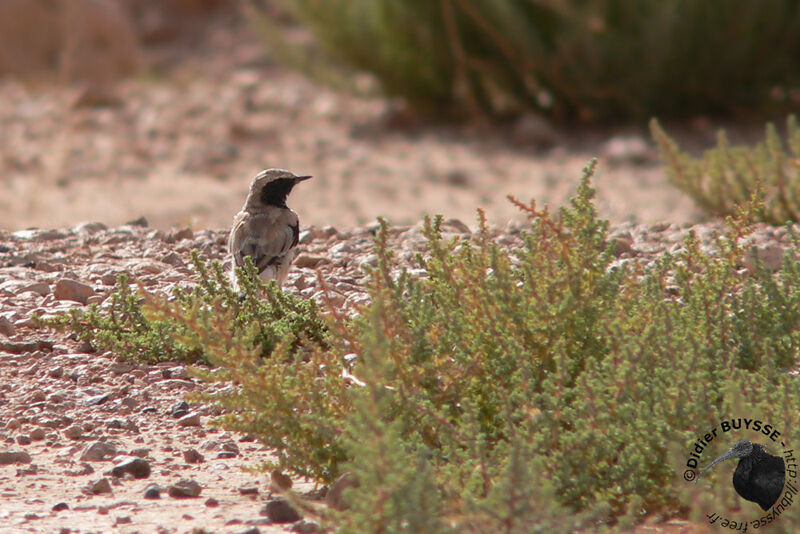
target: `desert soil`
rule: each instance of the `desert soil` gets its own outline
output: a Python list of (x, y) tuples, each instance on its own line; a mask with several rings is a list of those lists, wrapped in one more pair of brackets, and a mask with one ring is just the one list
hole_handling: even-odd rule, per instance
[[(247, 437), (211, 428), (214, 408), (191, 404), (182, 419), (172, 414), (186, 392), (224, 387), (197, 382), (179, 362), (145, 366), (100, 353), (62, 333), (32, 329), (31, 313), (52, 314), (106, 299), (118, 273), (125, 272), (153, 292), (193, 282), (188, 252), (195, 247), (208, 259), (223, 259), (227, 226), (243, 201), (251, 176), (264, 167), (282, 167), (316, 176), (293, 194), (290, 204), (299, 214), (304, 230), (301, 254), (286, 287), (309, 298), (319, 298), (318, 269), (340, 304), (348, 306), (364, 301), (363, 266), (375, 261), (370, 249), (375, 217), (385, 216), (394, 224), (393, 245), (408, 259), (423, 246), (417, 223), (423, 214), (443, 213), (448, 233), (468, 240), (477, 208), (483, 208), (506, 246), (518, 244), (521, 216), (505, 198), (507, 194), (556, 206), (569, 198), (588, 159), (600, 157), (596, 181), (600, 214), (612, 221), (620, 261), (649, 257), (675, 247), (700, 215), (689, 199), (669, 186), (643, 131), (569, 133), (529, 117), (507, 127), (422, 126), (396, 112), (396, 104), (375, 96), (358, 98), (324, 89), (266, 59), (261, 45), (243, 26), (210, 31), (205, 51), (166, 74), (122, 81), (102, 106), (88, 105), (81, 88), (31, 86), (12, 79), (0, 79), (0, 316), (0, 532), (188, 532), (197, 527), (216, 532), (284, 532), (298, 524), (279, 525), (259, 513), (272, 494), (266, 476), (242, 469), (269, 459), (271, 453)], [(756, 236), (766, 257), (781, 255), (784, 232), (761, 226)], [(151, 468), (147, 479), (105, 474), (129, 458), (143, 458)], [(167, 488), (185, 477), (195, 480), (202, 490), (196, 498), (169, 497)], [(641, 530), (679, 532), (693, 527), (679, 522)], [(86, 450), (99, 441), (115, 447), (95, 457)], [(718, 223), (695, 226), (707, 243)], [(158, 500), (145, 498), (145, 489), (154, 484), (164, 488)], [(295, 489), (301, 493), (316, 489), (309, 483), (295, 479)], [(205, 459), (189, 463), (192, 448)], [(124, 224), (143, 216), (147, 223)]]

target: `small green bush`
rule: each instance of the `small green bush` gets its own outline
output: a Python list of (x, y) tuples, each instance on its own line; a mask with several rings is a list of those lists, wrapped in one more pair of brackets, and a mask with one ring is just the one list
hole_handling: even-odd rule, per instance
[(224, 321), (227, 329), (226, 339), (252, 347), (261, 356), (269, 355), (278, 342), (298, 343), (300, 337), (325, 346), (327, 333), (314, 302), (285, 294), (276, 287), (259, 284), (253, 265), (246, 264), (238, 273), (241, 284), (240, 292), (234, 292), (219, 261), (208, 266), (195, 250), (191, 252), (191, 262), (198, 276), (198, 284), (188, 291), (176, 287), (171, 299), (175, 306), (182, 311), (185, 321), (177, 322), (147, 314), (145, 303), (155, 297), (141, 290), (133, 291), (128, 276), (123, 274), (118, 277), (116, 289), (103, 306), (91, 305), (86, 310), (72, 309), (66, 314), (45, 318), (36, 318), (37, 326), (73, 330), (79, 339), (88, 342), (97, 351), (111, 351), (120, 356), (143, 362), (176, 361), (208, 363), (207, 350), (197, 338), (195, 331), (213, 322)]
[(744, 109), (786, 108), (794, 103), (773, 101), (769, 93), (779, 85), (787, 95), (800, 83), (800, 4), (795, 0), (708, 0), (701, 2), (693, 0), (589, 0), (280, 0), (276, 2), (312, 33), (317, 45), (313, 52), (287, 38), (287, 29), (251, 3), (247, 13), (267, 41), (274, 56), (327, 81), (347, 78), (330, 67), (331, 61), (352, 70), (372, 73), (389, 96), (402, 97), (417, 109), (427, 112), (501, 117), (535, 109), (561, 119), (611, 119), (735, 112)]
[[(143, 312), (148, 321), (177, 323), (236, 386), (207, 399), (230, 410), (217, 422), (229, 429), (250, 433), (277, 451), (277, 466), (325, 483), (348, 471), (360, 484), (344, 493), (351, 507), (347, 512), (325, 511), (323, 519), (339, 532), (527, 532), (624, 529), (647, 518), (681, 516), (701, 520), (707, 511), (732, 512), (729, 485), (701, 495), (681, 478), (687, 453), (695, 438), (727, 417), (755, 417), (779, 427), (788, 444), (800, 443), (800, 387), (787, 371), (795, 366), (800, 345), (800, 270), (795, 247), (787, 252), (781, 271), (774, 275), (757, 262), (750, 273), (741, 268), (752, 207), (743, 209), (707, 253), (692, 233), (679, 253), (666, 253), (650, 265), (620, 262), (613, 257), (607, 222), (600, 220), (593, 204), (592, 166), (586, 169), (576, 197), (556, 214), (516, 202), (531, 220), (520, 248), (499, 246), (481, 215), (479, 232), (470, 241), (442, 239), (439, 217), (424, 223), (427, 246), (412, 277), (388, 245), (388, 226), (383, 221), (375, 242), (378, 263), (369, 276), (370, 301), (353, 317), (330, 305), (324, 314), (308, 313), (325, 327), (284, 332), (267, 355), (251, 336), (232, 336), (237, 318), (221, 301), (210, 301), (216, 312), (198, 316), (198, 307), (149, 296)], [(289, 298), (272, 303), (276, 316), (298, 304)], [(793, 507), (779, 521), (789, 530), (799, 516)]]
[(718, 133), (718, 144), (698, 159), (682, 152), (678, 145), (667, 135), (654, 118), (650, 124), (652, 135), (656, 142), (670, 182), (693, 198), (703, 209), (716, 216), (733, 215), (737, 207), (756, 194), (762, 196), (763, 208), (757, 215), (762, 220), (775, 224), (800, 221), (800, 128), (794, 115), (787, 118), (787, 131), (786, 142), (788, 154), (775, 125), (767, 124), (765, 141), (753, 147), (743, 146), (731, 146), (724, 130)]

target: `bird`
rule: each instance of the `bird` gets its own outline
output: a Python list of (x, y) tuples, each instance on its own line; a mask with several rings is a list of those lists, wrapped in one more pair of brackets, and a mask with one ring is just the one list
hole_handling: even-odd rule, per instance
[(286, 205), (287, 198), (297, 184), (310, 178), (310, 175), (296, 175), (287, 170), (271, 168), (259, 172), (251, 181), (249, 192), (242, 208), (234, 218), (228, 241), (229, 254), (232, 258), (234, 267), (231, 273), (232, 286), (238, 288), (234, 269), (243, 265), (245, 257), (251, 257), (260, 278), (266, 282), (274, 279), (279, 286), (283, 283), (294, 258), (299, 240), (299, 219), (297, 213)]
[(785, 465), (782, 457), (769, 454), (762, 445), (745, 440), (740, 440), (725, 453), (714, 460), (700, 472), (696, 479), (698, 481), (702, 474), (716, 464), (728, 459), (739, 458), (739, 463), (733, 474), (733, 486), (737, 493), (744, 499), (758, 504), (766, 512), (779, 498), (783, 489), (785, 480)]

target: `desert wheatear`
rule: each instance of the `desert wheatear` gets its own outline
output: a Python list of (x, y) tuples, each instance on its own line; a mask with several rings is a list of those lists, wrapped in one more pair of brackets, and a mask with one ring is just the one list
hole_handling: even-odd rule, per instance
[[(232, 257), (234, 268), (242, 266), (244, 257), (249, 255), (263, 281), (276, 280), (279, 286), (283, 283), (296, 253), (299, 235), (299, 222), (298, 215), (286, 205), (286, 200), (295, 185), (312, 176), (298, 176), (286, 170), (280, 169), (267, 169), (256, 175), (251, 183), (249, 193), (241, 211), (235, 216), (228, 243), (230, 253)], [(233, 272), (232, 278), (235, 288), (237, 283)]]

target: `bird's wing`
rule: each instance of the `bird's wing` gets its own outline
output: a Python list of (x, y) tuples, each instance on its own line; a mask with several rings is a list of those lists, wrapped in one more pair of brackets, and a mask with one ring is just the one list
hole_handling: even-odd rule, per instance
[(233, 257), (235, 265), (241, 266), (246, 255), (251, 257), (259, 273), (271, 265), (283, 263), (288, 252), (297, 245), (299, 236), (299, 227), (297, 215), (292, 210), (277, 208), (255, 213), (241, 212), (237, 215), (229, 240), (229, 247)]

